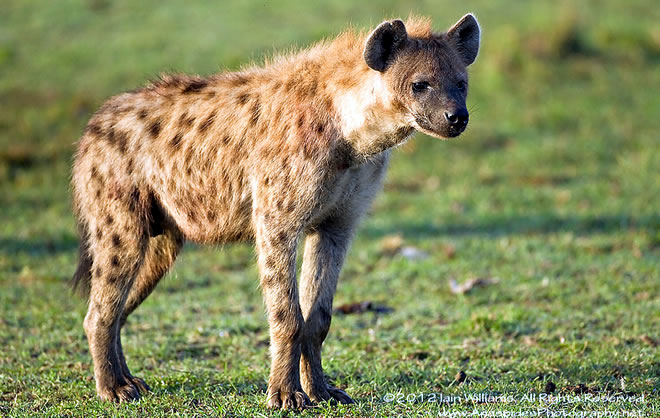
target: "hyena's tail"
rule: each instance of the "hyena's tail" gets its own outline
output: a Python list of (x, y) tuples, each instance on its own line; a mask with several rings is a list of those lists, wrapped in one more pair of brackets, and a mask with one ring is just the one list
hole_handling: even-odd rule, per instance
[(88, 228), (82, 222), (79, 227), (80, 233), (79, 260), (77, 269), (72, 278), (72, 285), (73, 291), (85, 296), (89, 295), (91, 284), (91, 275), (92, 259), (89, 250), (89, 235)]

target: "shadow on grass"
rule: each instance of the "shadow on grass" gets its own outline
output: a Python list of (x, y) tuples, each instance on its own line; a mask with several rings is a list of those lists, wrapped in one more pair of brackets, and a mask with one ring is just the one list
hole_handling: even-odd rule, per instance
[(481, 235), (491, 237), (496, 237), (512, 235), (523, 235), (546, 234), (560, 232), (572, 232), (578, 235), (587, 235), (597, 233), (605, 233), (631, 229), (646, 229), (654, 231), (660, 228), (660, 215), (651, 215), (635, 217), (628, 214), (589, 216), (559, 216), (552, 214), (538, 214), (536, 215), (506, 216), (489, 218), (477, 220), (474, 224), (449, 224), (419, 223), (412, 221), (395, 222), (392, 226), (384, 227), (366, 226), (362, 232), (367, 236), (373, 238), (379, 238), (394, 233), (402, 233), (406, 236), (420, 238), (440, 236), (460, 236)]

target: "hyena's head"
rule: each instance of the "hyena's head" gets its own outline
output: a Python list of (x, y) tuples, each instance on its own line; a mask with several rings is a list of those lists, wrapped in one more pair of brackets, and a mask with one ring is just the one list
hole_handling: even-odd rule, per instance
[(467, 14), (445, 33), (431, 33), (422, 37), (409, 36), (402, 20), (394, 20), (381, 23), (368, 37), (364, 52), (365, 61), (370, 68), (379, 72), (386, 82), (394, 97), (403, 106), (406, 118), (411, 127), (435, 137), (449, 138), (458, 136), (465, 130), (469, 117), (466, 102), (468, 87), (467, 67), (475, 60), (478, 53), (480, 41), (480, 27), (473, 14)]

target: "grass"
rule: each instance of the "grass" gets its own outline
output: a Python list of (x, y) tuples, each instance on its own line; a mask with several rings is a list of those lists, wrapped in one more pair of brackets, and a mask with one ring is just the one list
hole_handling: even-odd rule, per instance
[[(335, 305), (369, 301), (392, 308), (393, 312), (336, 315), (324, 351), (324, 367), (329, 378), (359, 401), (355, 406), (319, 406), (305, 415), (431, 415), (474, 410), (480, 413), (539, 411), (635, 413), (650, 416), (660, 414), (660, 356), (658, 350), (660, 311), (660, 95), (660, 17), (653, 1), (469, 3), (483, 25), (483, 48), (471, 72), (471, 127), (459, 140), (442, 142), (419, 135), (395, 154), (385, 189), (356, 238), (340, 281)], [(362, 27), (411, 11), (432, 16), (438, 29), (445, 28), (469, 10), (451, 2), (356, 2), (333, 0), (321, 4), (293, 1), (180, 4), (172, 2), (6, 0), (0, 13), (0, 369), (0, 415), (265, 415), (268, 334), (251, 246), (234, 244), (221, 249), (188, 246), (165, 281), (129, 320), (123, 345), (133, 372), (150, 383), (155, 393), (126, 406), (103, 403), (95, 398), (90, 359), (82, 327), (86, 301), (71, 295), (67, 284), (75, 266), (77, 238), (70, 208), (68, 181), (73, 144), (93, 111), (110, 95), (138, 86), (165, 69), (205, 74), (239, 65), (295, 44), (304, 45), (338, 32), (349, 23)], [(448, 279), (494, 278), (500, 282), (457, 296), (449, 291)], [(470, 403), (465, 397), (482, 393), (510, 396), (510, 402)], [(423, 251), (428, 256), (410, 260), (391, 248), (393, 242)], [(439, 394), (461, 397), (463, 402), (437, 402)], [(555, 385), (553, 404), (538, 399)], [(627, 395), (628, 401), (593, 397)]]

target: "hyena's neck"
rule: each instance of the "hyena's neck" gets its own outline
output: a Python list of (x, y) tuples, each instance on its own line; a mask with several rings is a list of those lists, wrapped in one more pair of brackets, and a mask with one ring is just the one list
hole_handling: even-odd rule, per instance
[(341, 131), (345, 139), (353, 146), (357, 153), (366, 156), (377, 154), (402, 143), (412, 134), (413, 129), (407, 121), (405, 110), (390, 91), (380, 75), (373, 71), (365, 71), (358, 82), (351, 87), (340, 91), (335, 95), (334, 104), (339, 121)]

